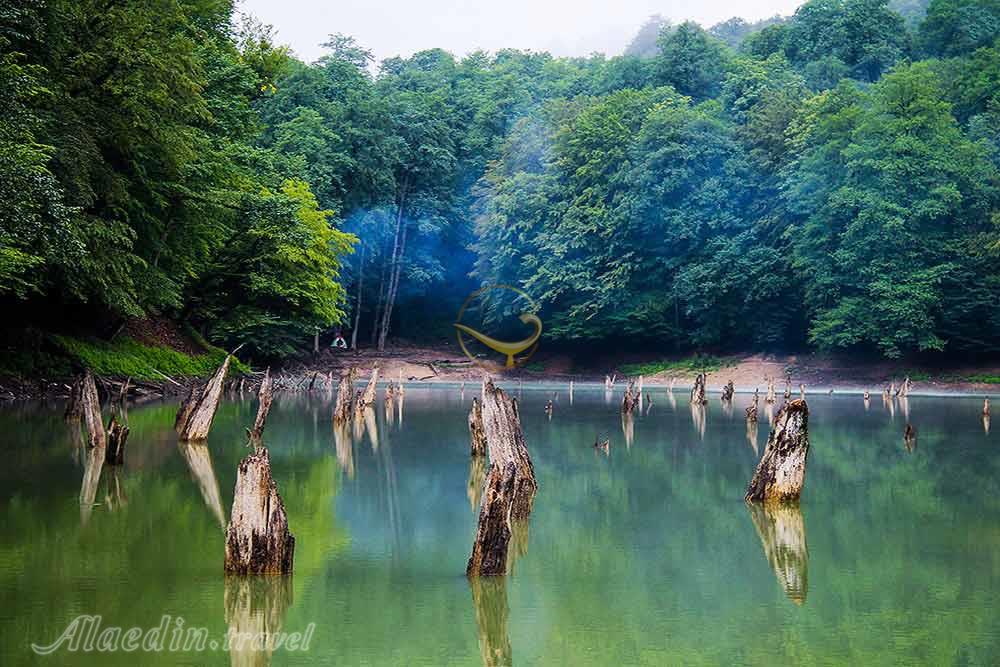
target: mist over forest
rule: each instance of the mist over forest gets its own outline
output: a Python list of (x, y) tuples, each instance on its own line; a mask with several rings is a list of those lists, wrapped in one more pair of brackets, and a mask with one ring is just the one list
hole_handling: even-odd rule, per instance
[(0, 294), (10, 327), (110, 336), (128, 318), (157, 315), (188, 323), (215, 345), (271, 360), (308, 348), (318, 327), (326, 338), (338, 327), (356, 345), (385, 347), (397, 340), (438, 341), (452, 334), (451, 323), (465, 296), (484, 284), (509, 284), (525, 290), (538, 304), (547, 340), (582, 345), (626, 342), (669, 351), (845, 350), (887, 356), (997, 352), (1000, 340), (1000, 0), (809, 0), (791, 15), (752, 23), (735, 18), (711, 27), (650, 17), (621, 55), (564, 58), (516, 49), (456, 56), (440, 48), (375, 63), (365, 45), (331, 27), (324, 57), (311, 64), (298, 60), (261, 24), (226, 0), (29, 0), (0, 5)]

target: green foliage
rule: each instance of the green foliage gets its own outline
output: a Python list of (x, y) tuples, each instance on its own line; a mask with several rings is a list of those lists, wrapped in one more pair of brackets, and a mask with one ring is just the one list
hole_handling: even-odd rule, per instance
[(921, 48), (930, 55), (947, 56), (966, 55), (981, 47), (991, 46), (1000, 36), (1000, 0), (931, 0), (925, 17), (919, 28), (918, 37)]
[(628, 377), (635, 377), (640, 375), (651, 376), (660, 374), (683, 375), (691, 375), (703, 372), (712, 373), (734, 364), (732, 359), (707, 355), (695, 355), (690, 357), (634, 364), (625, 364), (620, 366), (619, 370)]
[[(128, 338), (122, 338), (110, 343), (93, 339), (81, 339), (58, 335), (53, 337), (53, 341), (78, 364), (100, 375), (159, 381), (163, 379), (161, 373), (173, 377), (207, 377), (212, 375), (222, 363), (226, 355), (226, 351), (216, 348), (209, 348), (204, 354), (190, 355), (166, 347), (146, 345)], [(237, 359), (231, 365), (231, 373), (249, 373), (249, 368)]]

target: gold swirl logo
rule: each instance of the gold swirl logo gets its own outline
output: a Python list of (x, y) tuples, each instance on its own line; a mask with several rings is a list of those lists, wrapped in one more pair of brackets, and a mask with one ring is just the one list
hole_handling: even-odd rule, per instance
[[(508, 369), (524, 365), (536, 351), (543, 327), (540, 318), (531, 311), (537, 311), (537, 305), (531, 297), (522, 290), (506, 285), (489, 285), (470, 294), (463, 304), (454, 324), (459, 345), (467, 357), (475, 363), (490, 368), (490, 364), (472, 354), (468, 348), (463, 333), (489, 348), (505, 356), (503, 368)], [(533, 326), (534, 332), (524, 339), (512, 341), (504, 341), (470, 327), (462, 321), (471, 305), (478, 301), (483, 301), (483, 296), (494, 290), (505, 290), (514, 294), (515, 299), (525, 301), (524, 311), (519, 314), (518, 318), (523, 324)]]

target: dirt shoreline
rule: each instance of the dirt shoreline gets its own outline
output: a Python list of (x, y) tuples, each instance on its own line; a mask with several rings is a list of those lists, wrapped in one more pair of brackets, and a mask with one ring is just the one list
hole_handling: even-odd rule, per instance
[[(876, 398), (894, 380), (897, 384), (910, 375), (912, 383), (911, 395), (954, 395), (985, 396), (1000, 395), (1000, 384), (964, 381), (962, 377), (1000, 375), (1000, 366), (989, 364), (975, 366), (958, 364), (945, 367), (919, 368), (892, 361), (865, 363), (817, 355), (758, 355), (729, 356), (722, 368), (707, 372), (707, 387), (710, 392), (718, 392), (728, 382), (733, 381), (737, 392), (767, 391), (767, 377), (773, 377), (779, 394), (784, 392), (786, 377), (790, 379), (793, 395), (799, 394), (799, 384), (805, 385), (806, 394), (843, 393), (860, 394), (867, 390)], [(381, 380), (421, 384), (434, 384), (478, 382), (487, 370), (467, 358), (456, 347), (401, 345), (380, 354), (374, 350), (344, 351), (325, 350), (293, 360), (271, 372), (291, 377), (311, 377), (314, 373), (338, 375), (353, 366), (358, 369), (361, 378), (366, 378), (376, 363), (380, 366)], [(627, 364), (625, 359), (604, 358), (584, 365), (561, 356), (550, 356), (526, 367), (498, 373), (502, 382), (519, 382), (526, 384), (576, 382), (583, 388), (589, 385), (603, 386), (606, 375), (616, 375), (615, 389), (621, 388), (624, 375), (619, 368)], [(71, 378), (40, 378), (28, 380), (0, 377), (0, 401), (55, 399), (67, 396)], [(673, 381), (678, 391), (689, 388), (695, 372), (665, 371), (644, 376), (645, 387), (665, 388)], [(163, 380), (142, 382), (142, 386), (168, 398), (183, 393), (185, 387)], [(632, 364), (652, 360), (632, 357), (626, 360)], [(181, 380), (185, 386), (192, 380)]]

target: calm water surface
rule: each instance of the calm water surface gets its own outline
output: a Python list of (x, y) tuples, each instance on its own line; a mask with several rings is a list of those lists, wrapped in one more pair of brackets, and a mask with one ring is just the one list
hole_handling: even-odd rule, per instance
[[(222, 576), (223, 536), (247, 425), (252, 424), (256, 400), (229, 401), (221, 407), (207, 446), (179, 445), (173, 432), (174, 404), (129, 409), (130, 436), (124, 468), (103, 468), (73, 439), (58, 406), (22, 406), (0, 410), (5, 462), (0, 467), (0, 664), (230, 664), (449, 665), (500, 664), (509, 652), (515, 665), (728, 664), (876, 664), (990, 665), (1000, 663), (1000, 435), (983, 428), (980, 399), (914, 397), (891, 413), (877, 397), (867, 411), (859, 396), (810, 396), (811, 451), (801, 510), (753, 511), (741, 499), (769, 432), (764, 410), (755, 440), (741, 416), (750, 396), (739, 394), (731, 413), (712, 395), (705, 415), (693, 414), (682, 391), (653, 390), (653, 405), (629, 426), (619, 416), (620, 393), (577, 389), (572, 403), (562, 387), (550, 421), (542, 409), (553, 388), (523, 387), (522, 418), (540, 486), (529, 528), (515, 535), (513, 573), (507, 579), (472, 586), (463, 574), (476, 522), (482, 467), (470, 462), (466, 420), (473, 389), (412, 387), (388, 415), (380, 399), (366, 423), (337, 439), (331, 426), (332, 398), (320, 396), (278, 397), (264, 436), (297, 543), (294, 576), (250, 584)], [(100, 614), (103, 626), (156, 628), (165, 613), (222, 638), (229, 627), (304, 630), (316, 624), (308, 651), (106, 654), (61, 652), (36, 657), (28, 646), (53, 642), (78, 614)], [(908, 419), (918, 431), (917, 447), (908, 452), (901, 435)], [(608, 457), (592, 448), (596, 436), (611, 437)]]

